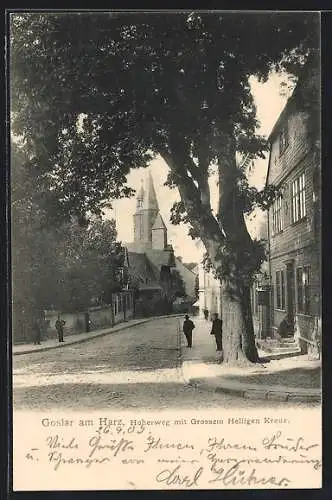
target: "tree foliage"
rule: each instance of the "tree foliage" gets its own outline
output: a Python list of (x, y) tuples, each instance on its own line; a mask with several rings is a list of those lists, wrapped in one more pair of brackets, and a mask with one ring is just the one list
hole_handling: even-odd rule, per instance
[(43, 310), (53, 308), (64, 311), (83, 310), (93, 304), (110, 303), (110, 295), (122, 287), (120, 271), (124, 262), (124, 251), (120, 243), (116, 241), (115, 222), (94, 217), (84, 226), (73, 219), (56, 226), (45, 225), (46, 216), (39, 204), (39, 194), (27, 173), (26, 164), (28, 160), (23, 150), (13, 144), (12, 149), (12, 246), (14, 335), (22, 335), (22, 329), (29, 330), (35, 317), (40, 315)]
[(38, 180), (42, 184), (47, 206), (59, 205), (65, 213), (84, 213), (88, 210), (98, 210), (110, 199), (131, 194), (125, 183), (130, 168), (145, 165), (153, 153), (167, 156), (174, 147), (183, 167), (171, 172), (169, 182), (178, 185), (187, 182), (198, 206), (209, 208), (200, 198), (208, 166), (218, 157), (222, 134), (230, 130), (234, 137), (237, 151), (246, 155), (261, 155), (267, 144), (255, 133), (257, 124), (255, 105), (250, 90), (249, 79), (252, 74), (265, 81), (273, 66), (290, 68), (295, 71), (317, 39), (313, 13), (299, 15), (275, 13), (249, 14), (148, 14), (16, 13), (11, 15), (11, 57), (13, 130), (24, 136)]

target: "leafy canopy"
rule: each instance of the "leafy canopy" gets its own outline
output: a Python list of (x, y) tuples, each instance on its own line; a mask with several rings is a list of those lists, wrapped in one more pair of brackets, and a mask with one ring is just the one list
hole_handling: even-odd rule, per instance
[(257, 124), (256, 111), (249, 83), (250, 76), (254, 75), (264, 81), (272, 68), (285, 68), (295, 74), (317, 42), (318, 17), (311, 13), (174, 13), (11, 13), (11, 79), (13, 131), (22, 136), (29, 154), (28, 170), (43, 194), (45, 205), (55, 218), (83, 214), (88, 210), (99, 214), (111, 199), (131, 195), (132, 191), (126, 186), (126, 177), (131, 168), (143, 167), (155, 154), (161, 154), (171, 166), (169, 154), (173, 152), (169, 185), (190, 186), (190, 195), (196, 211), (209, 209), (209, 200), (202, 200), (210, 165), (216, 160), (224, 134), (230, 134), (234, 140), (236, 149), (244, 158), (262, 156), (266, 147), (265, 140), (256, 134)]

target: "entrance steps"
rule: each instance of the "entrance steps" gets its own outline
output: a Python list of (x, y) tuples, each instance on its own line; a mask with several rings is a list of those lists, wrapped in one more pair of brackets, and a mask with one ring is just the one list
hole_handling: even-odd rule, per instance
[(266, 353), (270, 357), (274, 359), (278, 359), (300, 355), (301, 354), (301, 350), (297, 343), (294, 339), (294, 337), (288, 337), (290, 338), (276, 339), (257, 339), (256, 344), (259, 349), (262, 353)]

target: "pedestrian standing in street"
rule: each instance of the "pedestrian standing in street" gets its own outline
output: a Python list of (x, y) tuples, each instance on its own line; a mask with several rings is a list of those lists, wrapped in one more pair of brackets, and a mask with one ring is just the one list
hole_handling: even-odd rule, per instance
[(195, 327), (194, 323), (190, 320), (188, 315), (185, 315), (185, 320), (183, 324), (183, 332), (187, 340), (187, 345), (190, 349), (192, 346), (192, 332)]
[(211, 335), (214, 335), (215, 337), (217, 349), (219, 352), (223, 350), (222, 339), (222, 320), (218, 317), (218, 313), (215, 313), (214, 316), (212, 323)]
[(41, 342), (41, 329), (40, 320), (37, 318), (36, 317), (33, 323), (34, 337), (34, 345), (39, 345)]
[(58, 318), (55, 324), (55, 327), (57, 331), (58, 335), (59, 342), (64, 342), (63, 336), (63, 332), (64, 332), (63, 328), (65, 324), (65, 321), (61, 319), (61, 317), (62, 316), (58, 315)]
[(207, 309), (204, 309), (203, 313), (204, 315), (205, 320), (207, 321), (208, 319), (208, 315), (209, 313)]

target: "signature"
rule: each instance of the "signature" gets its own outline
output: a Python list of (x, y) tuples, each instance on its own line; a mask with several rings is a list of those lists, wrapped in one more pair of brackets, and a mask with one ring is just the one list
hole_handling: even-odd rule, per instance
[(239, 462), (228, 468), (222, 467), (218, 469), (214, 466), (210, 469), (216, 476), (212, 479), (208, 483), (221, 482), (226, 486), (237, 486), (235, 485), (248, 486), (267, 485), (279, 487), (288, 487), (291, 481), (286, 477), (280, 478), (276, 476), (257, 476), (255, 468), (252, 468), (249, 473), (244, 469), (240, 467), (240, 463)]
[(316, 443), (310, 444), (306, 443), (304, 438), (302, 436), (297, 438), (291, 438), (283, 436), (281, 431), (278, 431), (271, 436), (263, 438), (262, 443), (265, 449), (270, 450), (276, 450), (281, 449), (289, 451), (298, 452), (306, 452), (319, 445)]
[(199, 486), (198, 482), (203, 472), (203, 467), (199, 467), (192, 475), (188, 474), (184, 475), (181, 470), (181, 465), (177, 465), (174, 469), (165, 469), (158, 473), (155, 480), (159, 483), (163, 483), (167, 485), (177, 485), (184, 486), (190, 488), (194, 486)]

